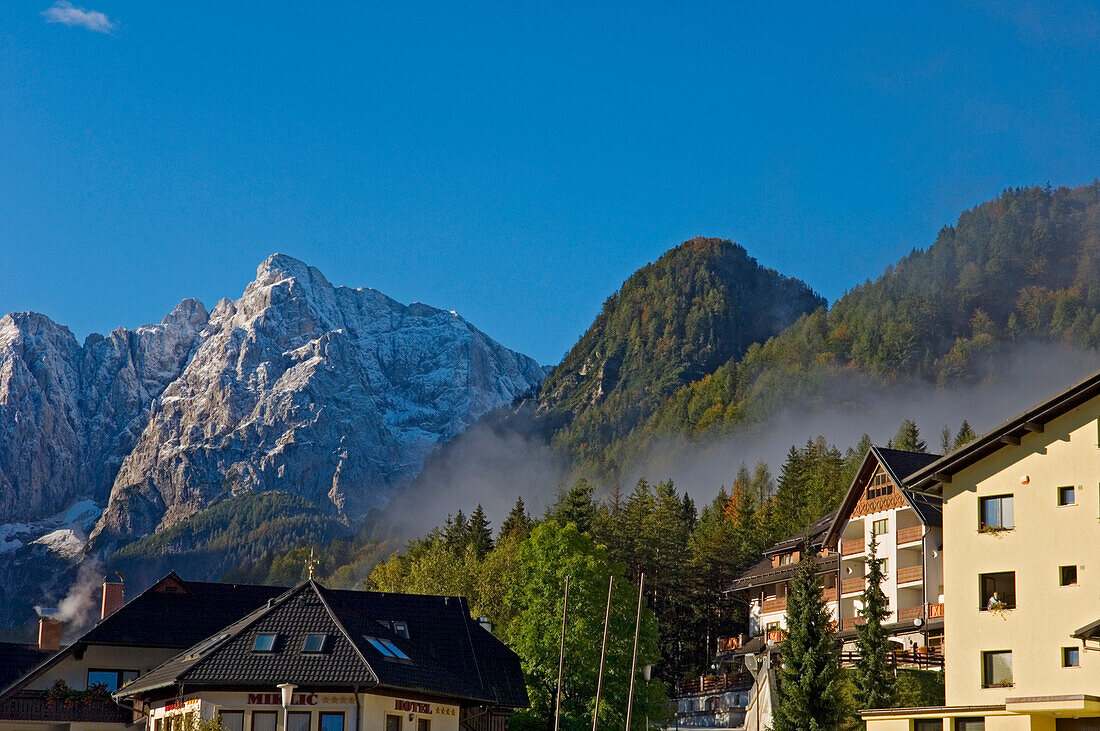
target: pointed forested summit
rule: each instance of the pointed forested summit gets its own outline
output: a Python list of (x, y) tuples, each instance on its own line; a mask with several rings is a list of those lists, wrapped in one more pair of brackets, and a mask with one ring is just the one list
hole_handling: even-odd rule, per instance
[(802, 282), (763, 267), (740, 246), (725, 239), (695, 238), (675, 247), (653, 263), (638, 270), (605, 303), (597, 319), (545, 381), (539, 393), (539, 413), (563, 425), (554, 439), (583, 460), (648, 417), (662, 400), (683, 385), (708, 374), (727, 360), (741, 356), (750, 345), (774, 336), (803, 315), (823, 306), (826, 301)]

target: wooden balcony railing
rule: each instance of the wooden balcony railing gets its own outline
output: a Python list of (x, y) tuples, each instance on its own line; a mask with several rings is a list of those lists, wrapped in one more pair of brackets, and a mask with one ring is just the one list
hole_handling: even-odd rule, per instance
[[(925, 647), (919, 647), (916, 652), (908, 651), (898, 651), (889, 653), (890, 660), (902, 667), (906, 666), (932, 670), (942, 669), (944, 665), (944, 658), (942, 654), (931, 652)], [(861, 658), (858, 652), (841, 652), (841, 664), (851, 667), (857, 664)]]
[(857, 578), (843, 579), (841, 582), (841, 591), (842, 595), (857, 593), (863, 591), (865, 587), (865, 579), (862, 577), (855, 577)]
[(766, 634), (766, 640), (770, 642), (777, 643), (782, 642), (786, 636), (786, 631), (779, 629), (781, 630), (768, 630)]
[(833, 602), (837, 601), (837, 587), (833, 586), (833, 587), (823, 589), (822, 594), (823, 598), (825, 602)]
[(782, 612), (786, 610), (787, 601), (786, 597), (775, 597), (773, 598), (765, 599), (762, 606), (762, 612), (766, 614), (771, 613)]
[(865, 551), (865, 541), (860, 538), (855, 539), (843, 540), (841, 542), (841, 553), (842, 557), (860, 554)]
[(842, 627), (844, 631), (854, 629), (858, 625), (864, 624), (866, 620), (863, 617), (857, 616), (856, 617), (844, 618), (842, 621)]
[(34, 721), (49, 723), (98, 723), (131, 724), (133, 720), (133, 713), (119, 706), (112, 701), (88, 703), (66, 703), (59, 700), (47, 700), (45, 691), (22, 690), (0, 704), (0, 719)]
[(728, 674), (702, 676), (679, 681), (676, 685), (675, 692), (677, 697), (699, 694), (705, 694), (723, 692), (727, 690), (750, 687), (752, 683), (752, 677), (747, 673), (726, 673)]
[(923, 568), (920, 566), (912, 566), (897, 569), (897, 584), (904, 584), (923, 581)]
[(928, 612), (927, 616), (929, 619), (938, 618), (944, 618), (944, 603), (930, 603), (928, 606)]
[(720, 652), (734, 651), (740, 648), (740, 637), (719, 637), (717, 641), (717, 651)]
[(902, 545), (919, 541), (923, 538), (923, 527), (920, 525), (906, 528), (902, 528), (897, 531), (897, 545)]
[(916, 619), (924, 619), (924, 605), (918, 605), (911, 607), (905, 607), (898, 610), (897, 615), (897, 622), (911, 622)]

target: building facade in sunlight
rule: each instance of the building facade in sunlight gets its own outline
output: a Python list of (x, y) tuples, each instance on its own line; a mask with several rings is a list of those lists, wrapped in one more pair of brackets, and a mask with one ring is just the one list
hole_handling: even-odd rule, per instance
[(863, 711), (869, 731), (1039, 729), (1046, 731), (1092, 731), (1100, 728), (1100, 564), (1094, 563), (1100, 555), (1100, 374), (1095, 375), (1008, 421), (964, 447), (922, 468), (907, 480), (910, 489), (942, 499), (945, 641), (949, 659), (946, 666), (946, 705), (942, 707)]

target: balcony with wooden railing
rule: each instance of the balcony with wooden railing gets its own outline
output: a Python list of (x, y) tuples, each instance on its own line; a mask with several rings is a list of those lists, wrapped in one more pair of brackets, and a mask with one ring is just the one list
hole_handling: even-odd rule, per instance
[(833, 602), (837, 601), (837, 586), (822, 589), (822, 597), (825, 602)]
[(675, 689), (675, 696), (680, 697), (701, 694), (707, 694), (724, 692), (730, 690), (746, 688), (752, 686), (752, 676), (745, 672), (703, 676), (677, 681)]
[(854, 577), (856, 578), (843, 579), (841, 582), (841, 595), (847, 595), (862, 592), (865, 587), (865, 581), (864, 577)]
[(910, 607), (904, 607), (898, 610), (896, 618), (896, 622), (911, 622), (916, 619), (924, 619), (924, 604)]
[[(901, 667), (906, 667), (929, 670), (938, 670), (944, 667), (944, 656), (936, 652), (931, 648), (920, 647), (915, 651), (896, 651), (888, 653), (888, 659)], [(860, 660), (860, 654), (856, 652), (842, 652), (840, 657), (842, 665), (849, 667), (857, 665)]]
[(842, 557), (846, 557), (858, 555), (864, 553), (866, 549), (864, 539), (860, 538), (841, 540), (841, 553)]
[(924, 531), (923, 526), (918, 525), (910, 527), (898, 529), (896, 536), (898, 546), (919, 542), (923, 539)]
[(771, 597), (764, 600), (762, 607), (762, 613), (767, 614), (786, 611), (787, 597)]
[(865, 624), (866, 620), (860, 616), (845, 618), (842, 621), (842, 629), (846, 631), (854, 629), (858, 625)]
[(717, 650), (719, 653), (733, 651), (739, 649), (741, 645), (739, 637), (719, 637), (717, 641)]
[(0, 720), (36, 721), (42, 723), (92, 723), (131, 724), (133, 720), (133, 712), (119, 706), (112, 701), (72, 702), (59, 699), (48, 698), (46, 691), (21, 690), (0, 704)]
[(897, 583), (900, 585), (923, 581), (923, 566), (911, 566), (897, 569)]

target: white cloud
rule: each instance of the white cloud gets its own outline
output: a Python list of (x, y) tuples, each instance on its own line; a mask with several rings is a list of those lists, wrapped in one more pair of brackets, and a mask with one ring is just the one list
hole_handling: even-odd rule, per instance
[(47, 22), (82, 27), (90, 31), (110, 34), (117, 26), (103, 12), (76, 7), (67, 0), (58, 0), (55, 4), (41, 13)]

